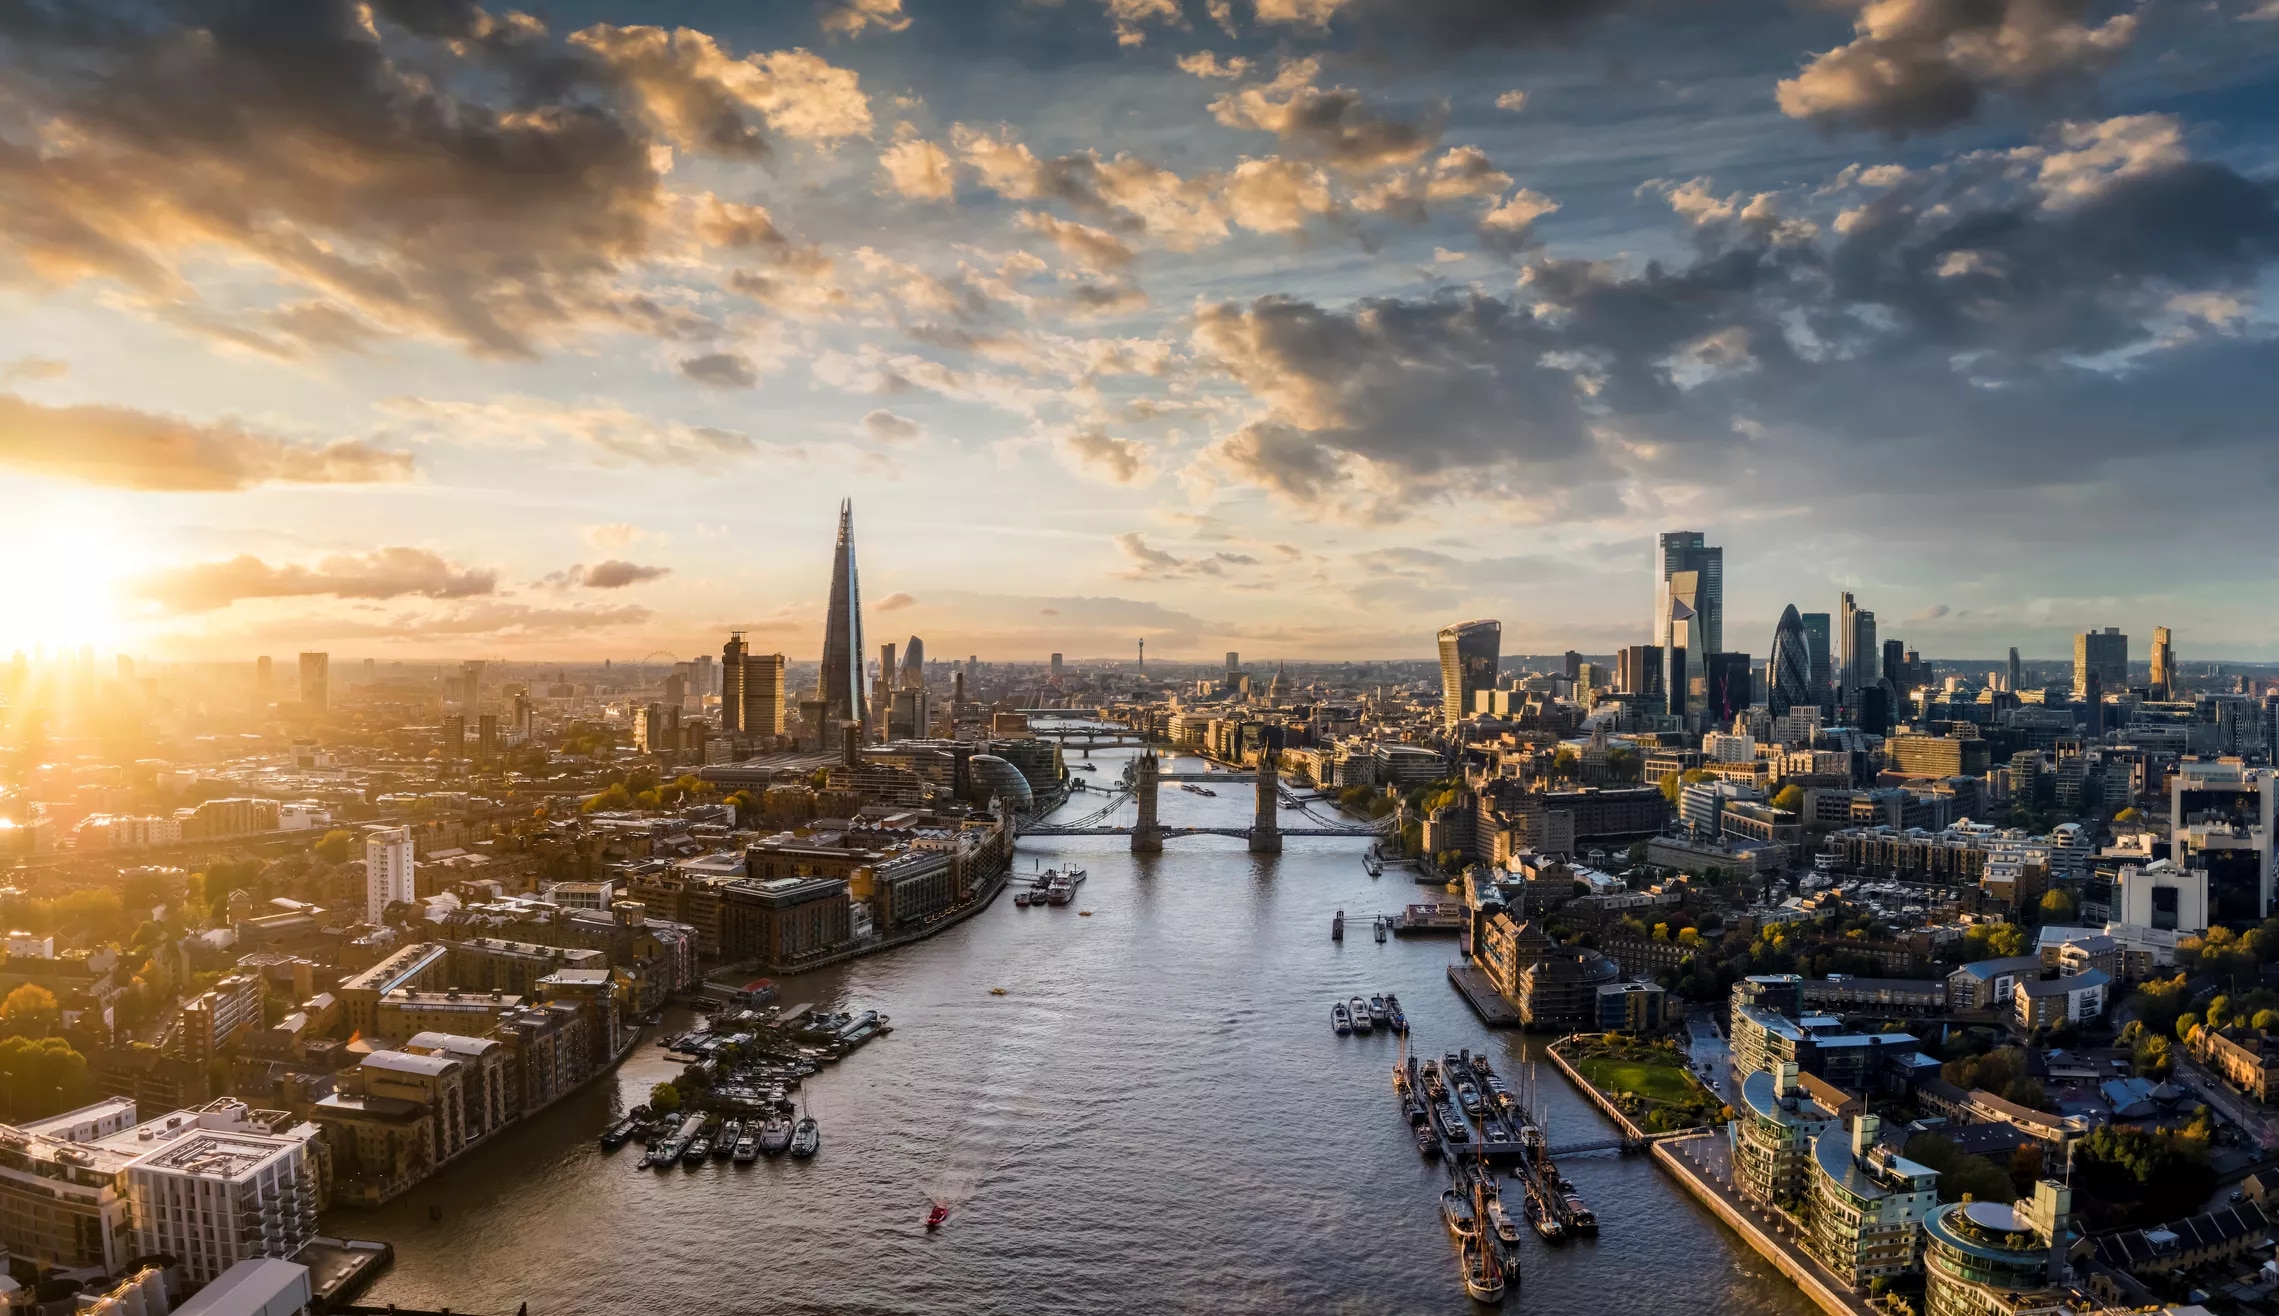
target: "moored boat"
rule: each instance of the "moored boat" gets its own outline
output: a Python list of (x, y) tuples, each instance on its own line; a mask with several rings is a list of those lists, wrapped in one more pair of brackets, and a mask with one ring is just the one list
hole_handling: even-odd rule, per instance
[(1373, 937), (1376, 942), (1381, 944), (1387, 941), (1387, 929), (1385, 921), (1382, 916), (1378, 916), (1373, 922)]
[(1387, 1021), (1387, 1014), (1385, 1002), (1381, 996), (1370, 996), (1366, 1002), (1366, 1006), (1373, 1023), (1382, 1024)]
[(1478, 1223), (1471, 1204), (1465, 1194), (1455, 1189), (1448, 1189), (1441, 1194), (1441, 1207), (1444, 1224), (1457, 1239), (1478, 1238)]
[(1501, 1266), (1495, 1255), (1496, 1248), (1483, 1244), (1476, 1236), (1459, 1239), (1467, 1292), (1476, 1301), (1486, 1304), (1498, 1304), (1504, 1299), (1505, 1287)]
[(742, 1125), (740, 1121), (731, 1120), (726, 1123), (713, 1143), (711, 1154), (715, 1159), (725, 1159), (732, 1155), (735, 1145), (742, 1136)]
[(1355, 1033), (1370, 1033), (1373, 1028), (1366, 1002), (1358, 996), (1351, 999), (1347, 1004)]
[(1341, 942), (1344, 934), (1344, 911), (1340, 909), (1333, 915), (1332, 932), (1332, 940)]
[(682, 1152), (680, 1158), (683, 1165), (692, 1167), (702, 1163), (710, 1154), (711, 1140), (701, 1133), (688, 1143)]
[(734, 1164), (750, 1164), (757, 1160), (759, 1156), (756, 1133), (746, 1132), (737, 1141), (730, 1156)]
[(1438, 1157), (1441, 1153), (1440, 1143), (1428, 1123), (1420, 1123), (1414, 1132), (1419, 1152), (1429, 1159)]
[(759, 1141), (759, 1149), (763, 1154), (772, 1156), (786, 1151), (791, 1142), (793, 1129), (791, 1123), (779, 1116), (771, 1116), (762, 1126)]
[(790, 1153), (794, 1158), (803, 1159), (811, 1158), (819, 1151), (820, 1145), (819, 1123), (810, 1116), (801, 1119), (795, 1127), (789, 1149)]
[(1566, 1210), (1566, 1224), (1575, 1234), (1587, 1236), (1598, 1234), (1599, 1226), (1594, 1213), (1571, 1191), (1561, 1194)]
[(1333, 1030), (1338, 1035), (1348, 1035), (1352, 1030), (1352, 1020), (1347, 1006), (1342, 1003), (1335, 1003), (1332, 1008)]

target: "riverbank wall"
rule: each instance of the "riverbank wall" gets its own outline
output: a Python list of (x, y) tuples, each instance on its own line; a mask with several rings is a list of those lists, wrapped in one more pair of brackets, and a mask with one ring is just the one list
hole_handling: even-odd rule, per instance
[(1561, 1053), (1560, 1043), (1555, 1043), (1546, 1049), (1558, 1069), (1605, 1115), (1616, 1123), (1626, 1138), (1635, 1141), (1644, 1141), (1648, 1136), (1640, 1127), (1615, 1105), (1610, 1096), (1588, 1081)]
[(1808, 1298), (1831, 1316), (1878, 1316), (1863, 1300), (1841, 1288), (1801, 1249), (1769, 1232), (1731, 1192), (1691, 1161), (1687, 1153), (1691, 1147), (1717, 1139), (1718, 1133), (1704, 1133), (1685, 1138), (1665, 1139), (1654, 1144), (1650, 1153), (1659, 1166), (1786, 1277)]

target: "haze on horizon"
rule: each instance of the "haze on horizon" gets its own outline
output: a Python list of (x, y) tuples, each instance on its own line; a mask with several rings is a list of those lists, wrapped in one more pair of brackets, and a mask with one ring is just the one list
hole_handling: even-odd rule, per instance
[(2066, 655), (2076, 630), (2173, 628), (2186, 661), (2279, 658), (2268, 607), (2279, 373), (2264, 293), (2279, 255), (2279, 9), (2264, 0), (2014, 0), (1794, 6), (1778, 0), (841, 0), (765, 6), (601, 0), (487, 9), (456, 0), (84, 0), (0, 11), (9, 101), (0, 111), (0, 483), (1, 651), (88, 644), (157, 659), (234, 659), (306, 648), (391, 660), (714, 652), (731, 626), (800, 660), (817, 652), (837, 500), (853, 497), (871, 638), (922, 634), (938, 656), (1165, 659), (1428, 657), (1433, 629), (1460, 616), (1500, 617), (1507, 653), (1605, 652), (1646, 639), (1654, 533), (1697, 528), (1725, 547), (1728, 646), (1762, 658), (1783, 605), (1824, 612), (1845, 587), (1925, 656)]

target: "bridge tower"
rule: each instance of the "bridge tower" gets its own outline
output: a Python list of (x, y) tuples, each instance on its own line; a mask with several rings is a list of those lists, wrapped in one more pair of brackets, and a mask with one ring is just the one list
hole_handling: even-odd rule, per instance
[(1270, 737), (1264, 737), (1260, 746), (1256, 784), (1256, 806), (1254, 822), (1248, 836), (1248, 851), (1254, 854), (1280, 854), (1283, 848), (1277, 817), (1278, 791), (1277, 751)]
[(1158, 820), (1159, 760), (1152, 749), (1147, 749), (1137, 758), (1134, 779), (1134, 793), (1138, 808), (1137, 820), (1131, 834), (1131, 851), (1136, 854), (1162, 852), (1163, 840)]

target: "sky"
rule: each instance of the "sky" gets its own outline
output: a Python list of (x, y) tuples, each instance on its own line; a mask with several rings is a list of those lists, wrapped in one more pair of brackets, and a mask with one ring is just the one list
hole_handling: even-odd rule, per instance
[(596, 0), (489, 9), (458, 0), (30, 0), (0, 10), (0, 649), (86, 643), (165, 661), (327, 649), (345, 657), (573, 658), (715, 651), (731, 626), (798, 659), (818, 653), (838, 500), (853, 499), (870, 639), (925, 635), (931, 653), (1009, 661), (1072, 656), (1420, 657), (1447, 621), (1499, 617), (1507, 652), (1605, 651), (1648, 638), (1655, 532), (1696, 528), (1726, 548), (1727, 648), (1763, 654), (1783, 605), (1829, 611), (1843, 588), (1926, 655), (2066, 654), (2078, 629), (2172, 627), (2184, 659), (2279, 658), (2271, 590), (2279, 373), (2266, 295), (2279, 254), (2279, 0), (796, 0)]

